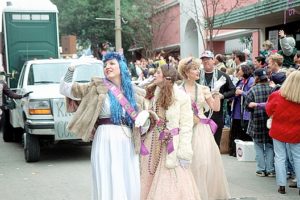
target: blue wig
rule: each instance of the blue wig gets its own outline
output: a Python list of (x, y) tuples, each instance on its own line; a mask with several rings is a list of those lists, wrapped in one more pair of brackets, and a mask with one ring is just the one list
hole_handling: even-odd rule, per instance
[[(128, 70), (125, 58), (124, 56), (116, 52), (109, 52), (104, 56), (103, 61), (104, 63), (110, 60), (116, 59), (118, 61), (120, 69), (121, 81), (121, 88), (123, 92), (124, 95), (134, 109), (137, 111), (137, 105), (134, 97), (134, 93), (131, 81), (131, 77)], [(123, 117), (122, 116), (123, 110), (121, 105), (114, 95), (109, 91), (108, 93), (110, 100), (110, 104), (111, 118), (114, 124), (118, 124), (122, 123), (122, 118), (123, 118), (123, 123), (125, 119), (126, 124), (130, 125), (131, 126), (133, 125), (133, 121), (127, 113), (126, 113), (125, 117)]]

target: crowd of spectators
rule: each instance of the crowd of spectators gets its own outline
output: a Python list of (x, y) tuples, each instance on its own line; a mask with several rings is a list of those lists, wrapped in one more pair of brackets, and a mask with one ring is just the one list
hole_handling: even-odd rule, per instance
[[(256, 153), (256, 175), (261, 176), (276, 176), (279, 187), (278, 192), (285, 193), (285, 186), (286, 182), (282, 181), (282, 174), (288, 174), (293, 180), (289, 187), (297, 187), (296, 173), (299, 181), (299, 172), (294, 168), (300, 164), (299, 156), (295, 156), (295, 150), (300, 155), (299, 149), (300, 141), (299, 137), (300, 130), (296, 133), (292, 142), (286, 140), (281, 141), (269, 135), (270, 130), (270, 126), (266, 126), (273, 120), (270, 115), (271, 111), (267, 113), (265, 108), (268, 103), (268, 99), (273, 93), (280, 92), (281, 85), (284, 84), (288, 76), (295, 73), (300, 73), (300, 53), (295, 46), (295, 38), (286, 36), (285, 31), (279, 31), (280, 43), (280, 50), (274, 49), (272, 44), (268, 39), (262, 44), (262, 48), (257, 56), (251, 56), (251, 52), (247, 49), (243, 51), (233, 51), (231, 55), (227, 56), (220, 54), (206, 57), (214, 64), (214, 69), (226, 74), (235, 87), (235, 94), (222, 100), (223, 109), (222, 111), (224, 123), (230, 129), (229, 148), (231, 156), (236, 156), (236, 149), (234, 140), (239, 139), (245, 141), (253, 141)], [(147, 59), (143, 58), (129, 63), (129, 68), (133, 81), (137, 81), (141, 87), (144, 87), (152, 82), (156, 68), (162, 65), (167, 64), (177, 67), (179, 59), (168, 55), (168, 57), (160, 52), (152, 59)], [(300, 124), (300, 116), (291, 116), (292, 122)], [(203, 63), (198, 67), (203, 70), (204, 62), (208, 61), (201, 58)], [(295, 109), (299, 110), (300, 104), (296, 101)], [(296, 144), (297, 148), (289, 147)], [(206, 52), (206, 54), (213, 55), (213, 53)], [(300, 84), (298, 81), (298, 87), (299, 89)], [(200, 75), (200, 79), (204, 77)], [(283, 162), (285, 166), (281, 166)], [(274, 148), (277, 149), (274, 153)], [(286, 171), (281, 170), (285, 168)], [(278, 150), (280, 145), (280, 151)]]

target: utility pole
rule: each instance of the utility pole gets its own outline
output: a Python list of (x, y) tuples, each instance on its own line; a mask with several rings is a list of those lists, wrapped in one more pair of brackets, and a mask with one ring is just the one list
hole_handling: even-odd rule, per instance
[(119, 51), (122, 47), (122, 42), (121, 29), (122, 31), (121, 26), (121, 14), (120, 1), (122, 0), (115, 0), (115, 41), (116, 47), (115, 51)]

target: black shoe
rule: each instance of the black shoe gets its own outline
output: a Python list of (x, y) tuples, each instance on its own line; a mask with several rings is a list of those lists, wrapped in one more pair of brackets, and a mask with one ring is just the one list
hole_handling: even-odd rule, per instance
[(278, 191), (278, 192), (282, 194), (286, 194), (285, 190), (285, 186), (279, 186)]
[(266, 176), (266, 173), (263, 171), (257, 171), (256, 174), (257, 176), (264, 177)]
[(269, 177), (275, 177), (276, 175), (276, 173), (274, 172), (268, 172), (266, 175)]
[(291, 188), (297, 188), (297, 182), (293, 182), (288, 186)]

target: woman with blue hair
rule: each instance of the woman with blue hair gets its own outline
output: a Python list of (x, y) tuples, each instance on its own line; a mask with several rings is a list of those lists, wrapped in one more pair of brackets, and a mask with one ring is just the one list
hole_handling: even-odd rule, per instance
[(84, 64), (89, 64), (91, 61), (72, 63), (61, 84), (60, 90), (62, 94), (72, 99), (81, 101), (68, 126), (68, 130), (80, 137), (85, 141), (93, 141), (92, 146), (91, 158), (93, 182), (93, 200), (107, 199), (114, 200), (136, 200), (140, 199), (140, 171), (139, 166), (140, 132), (133, 125), (139, 110), (143, 108), (145, 92), (132, 84), (124, 56), (115, 52), (108, 52), (103, 59), (104, 65), (103, 67), (105, 78), (93, 77), (89, 83), (72, 83), (71, 80), (76, 66)]

